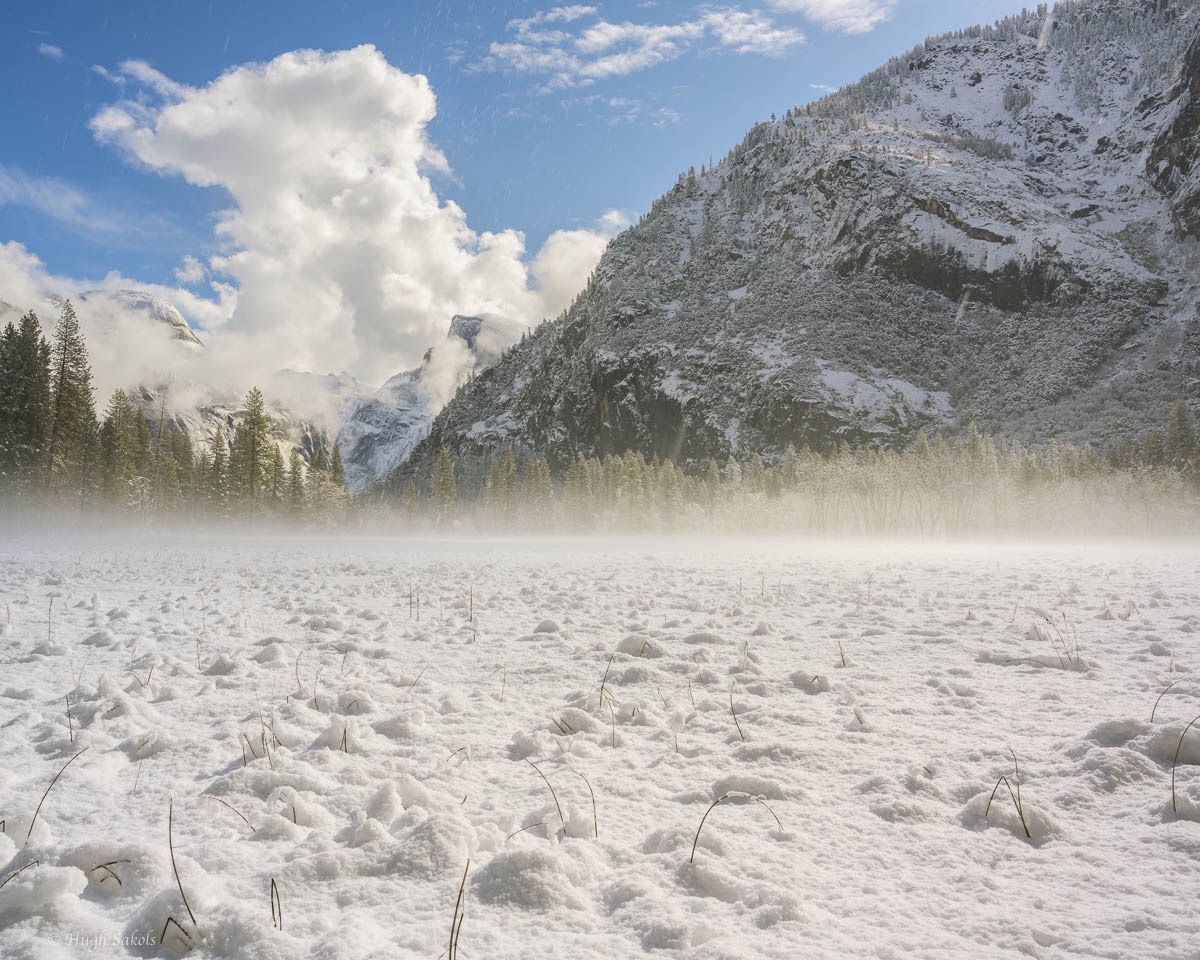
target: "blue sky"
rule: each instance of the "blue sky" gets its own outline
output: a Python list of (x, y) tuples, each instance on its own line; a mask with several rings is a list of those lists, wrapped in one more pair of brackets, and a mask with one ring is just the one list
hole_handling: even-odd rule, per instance
[[(201, 328), (265, 329), (273, 288), (260, 280), (269, 270), (329, 268), (328, 283), (305, 294), (328, 315), (323, 329), (288, 362), (310, 366), (337, 334), (386, 324), (391, 302), (419, 303), (430, 316), (399, 321), (412, 336), (381, 333), (355, 353), (328, 358), (371, 377), (407, 358), (443, 323), (442, 310), (476, 308), (518, 316), (557, 309), (623, 215), (633, 220), (688, 167), (724, 155), (753, 123), (854, 79), (929, 35), (1014, 13), (1003, 0), (763, 0), (756, 4), (699, 4), (670, 0), (561, 6), (534, 3), (428, 2), (134, 2), (13, 0), (0, 15), (0, 125), (0, 244), (20, 243), (38, 276), (96, 282), (115, 270), (119, 282), (161, 286)], [(360, 142), (355, 128), (317, 122), (318, 136), (355, 141), (358, 161), (371, 170), (371, 156), (397, 174), (386, 188), (359, 196), (370, 216), (288, 217), (286, 195), (324, 203), (345, 190), (330, 181), (345, 173), (352, 188), (362, 177), (326, 163), (331, 146), (304, 136), (312, 114), (293, 107), (321, 85), (334, 88), (325, 108), (335, 114), (347, 94), (378, 83), (378, 96), (359, 106), (382, 111), (409, 134), (392, 139), (382, 128)], [(380, 251), (410, 242), (471, 249), (461, 271), (425, 289), (426, 263), (400, 264), (384, 294), (356, 292), (346, 264), (328, 267), (329, 249), (297, 261), (285, 247), (325, 236), (329, 246), (378, 231)], [(164, 133), (165, 120), (196, 124), (214, 108), (214, 80), (232, 71), (221, 101), (257, 120), (218, 119), (209, 139)], [(296, 50), (346, 51), (368, 43), (374, 55), (284, 62), (286, 82), (260, 66)], [(282, 172), (271, 144), (314, 153), (313, 164)], [(450, 203), (457, 218), (426, 237), (412, 224), (429, 222)], [(398, 233), (386, 205), (426, 210)], [(223, 150), (235, 151), (227, 163), (193, 164), (189, 154)], [(554, 297), (522, 299), (520, 284), (561, 288)], [(507, 281), (517, 286), (491, 300), (480, 290)], [(418, 73), (428, 79), (428, 94), (405, 83)], [(275, 202), (258, 204), (261, 193), (278, 190)]]

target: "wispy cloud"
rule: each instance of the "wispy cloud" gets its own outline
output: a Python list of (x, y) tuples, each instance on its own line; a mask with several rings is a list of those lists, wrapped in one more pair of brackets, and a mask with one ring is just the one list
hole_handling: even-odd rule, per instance
[(90, 69), (95, 74), (109, 81), (121, 89), (125, 86), (126, 78), (117, 73), (113, 73), (103, 66), (98, 64), (93, 64)]
[(125, 60), (120, 65), (120, 70), (123, 75), (140, 83), (161, 96), (171, 98), (181, 98), (192, 91), (186, 85), (175, 82), (143, 60)]
[(63, 223), (79, 225), (89, 221), (88, 209), (90, 205), (84, 194), (76, 188), (57, 179), (30, 176), (18, 169), (0, 165), (0, 206), (11, 204), (35, 210), (50, 218)]
[(74, 185), (53, 177), (32, 176), (18, 168), (0, 164), (0, 207), (11, 205), (32, 210), (81, 236), (92, 238), (102, 237), (109, 243), (116, 242), (123, 247), (135, 249), (168, 232), (176, 229), (160, 218), (137, 218), (123, 211), (108, 208)]
[(770, 0), (771, 5), (778, 10), (791, 13), (798, 13), (826, 28), (851, 34), (868, 32), (889, 19), (900, 0)]
[(598, 113), (608, 126), (613, 127), (629, 124), (647, 124), (657, 127), (664, 127), (678, 124), (681, 120), (681, 115), (674, 109), (663, 106), (657, 107), (649, 106), (641, 99), (616, 96), (611, 97), (598, 94), (593, 94), (561, 100), (561, 105), (566, 113), (577, 107), (582, 107)]
[(794, 28), (777, 26), (771, 18), (760, 12), (729, 8), (707, 8), (694, 18), (674, 23), (613, 22), (600, 17), (595, 6), (556, 7), (508, 23), (512, 40), (490, 44), (488, 55), (474, 66), (479, 70), (525, 74), (542, 78), (542, 92), (587, 86), (609, 78), (629, 75), (679, 58), (693, 51), (712, 50), (741, 54), (775, 56), (804, 41), (804, 35)]
[(62, 60), (64, 55), (62, 48), (46, 42), (41, 42), (37, 49), (38, 53), (47, 58), (57, 62)]
[(195, 286), (204, 280), (207, 273), (206, 269), (199, 259), (191, 255), (185, 255), (182, 260), (181, 266), (174, 271), (177, 282), (184, 286)]

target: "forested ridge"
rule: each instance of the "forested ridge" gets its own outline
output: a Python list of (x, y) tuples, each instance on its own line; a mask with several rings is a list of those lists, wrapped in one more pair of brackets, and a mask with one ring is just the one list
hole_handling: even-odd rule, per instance
[(0, 336), (0, 498), (6, 507), (55, 515), (139, 515), (145, 518), (202, 519), (234, 518), (280, 519), (326, 523), (338, 521), (349, 505), (339, 449), (317, 445), (306, 463), (297, 447), (288, 452), (273, 434), (261, 391), (254, 387), (246, 394), (240, 418), (228, 436), (219, 426), (207, 437), (191, 438), (167, 413), (166, 398), (149, 414), (123, 388), (115, 390), (101, 415), (97, 410), (88, 353), (73, 306), (66, 300), (49, 341), (35, 312), (26, 312), (17, 324), (8, 323)]

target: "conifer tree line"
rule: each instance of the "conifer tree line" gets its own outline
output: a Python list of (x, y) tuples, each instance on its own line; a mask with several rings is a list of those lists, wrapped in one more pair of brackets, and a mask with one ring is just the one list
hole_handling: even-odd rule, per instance
[(0, 332), (0, 504), (188, 518), (281, 518), (308, 524), (343, 524), (372, 509), (419, 528), (495, 531), (665, 530), (933, 535), (1008, 531), (1052, 533), (1103, 527), (1107, 531), (1200, 530), (1200, 442), (1191, 413), (1182, 398), (1142, 444), (1117, 446), (1103, 455), (1092, 447), (1053, 443), (1038, 449), (997, 441), (973, 428), (954, 441), (921, 433), (907, 451), (839, 445), (828, 453), (790, 449), (772, 461), (755, 454), (685, 471), (669, 460), (648, 460), (636, 451), (600, 458), (575, 457), (557, 472), (539, 452), (508, 449), (488, 461), (481, 477), (459, 469), (447, 448), (440, 447), (426, 483), (408, 481), (386, 502), (350, 502), (339, 448), (315, 444), (308, 463), (296, 447), (287, 454), (272, 436), (262, 391), (252, 388), (231, 437), (221, 428), (196, 443), (167, 415), (165, 401), (148, 414), (124, 390), (116, 389), (100, 417), (96, 410), (88, 355), (74, 310), (65, 302), (51, 340), (47, 340), (33, 311)]
[(167, 415), (165, 398), (151, 418), (123, 389), (115, 390), (101, 418), (96, 410), (90, 363), (75, 311), (69, 301), (63, 303), (52, 341), (45, 338), (36, 314), (30, 311), (0, 332), (0, 502), (4, 505), (180, 517), (273, 517), (324, 523), (339, 521), (350, 505), (338, 446), (316, 445), (309, 464), (294, 447), (287, 459), (273, 436), (262, 393), (256, 386), (246, 396), (244, 414), (229, 438), (220, 427), (195, 450), (191, 437)]
[(703, 470), (685, 472), (668, 459), (648, 461), (636, 451), (600, 458), (575, 457), (556, 480), (545, 457), (535, 454), (519, 457), (512, 447), (488, 461), (485, 478), (472, 489), (459, 476), (447, 447), (440, 446), (427, 487), (409, 481), (400, 489), (399, 508), (412, 524), (437, 528), (452, 525), (495, 531), (666, 530), (927, 536), (978, 533), (1124, 532), (1200, 530), (1200, 443), (1187, 405), (1176, 401), (1165, 428), (1153, 431), (1141, 447), (1123, 446), (1102, 455), (1092, 447), (1053, 443), (1037, 450), (1018, 443), (1003, 444), (972, 426), (956, 441), (920, 432), (909, 449), (901, 451), (841, 444), (827, 454), (790, 448), (773, 464), (756, 453), (744, 460), (709, 461)]

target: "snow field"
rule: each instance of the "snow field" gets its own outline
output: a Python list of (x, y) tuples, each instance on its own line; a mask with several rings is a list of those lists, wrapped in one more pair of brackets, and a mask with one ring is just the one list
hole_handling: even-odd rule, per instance
[(1015, 548), (619, 541), (468, 542), (124, 540), (10, 539), (0, 554), (0, 956), (429, 957), (450, 955), (456, 898), (467, 862), (456, 957), (733, 957), (1200, 957), (1200, 924), (1192, 907), (1200, 873), (1200, 723), (1179, 740), (1200, 705), (1194, 674), (1200, 625), (1200, 553), (1150, 545)]

